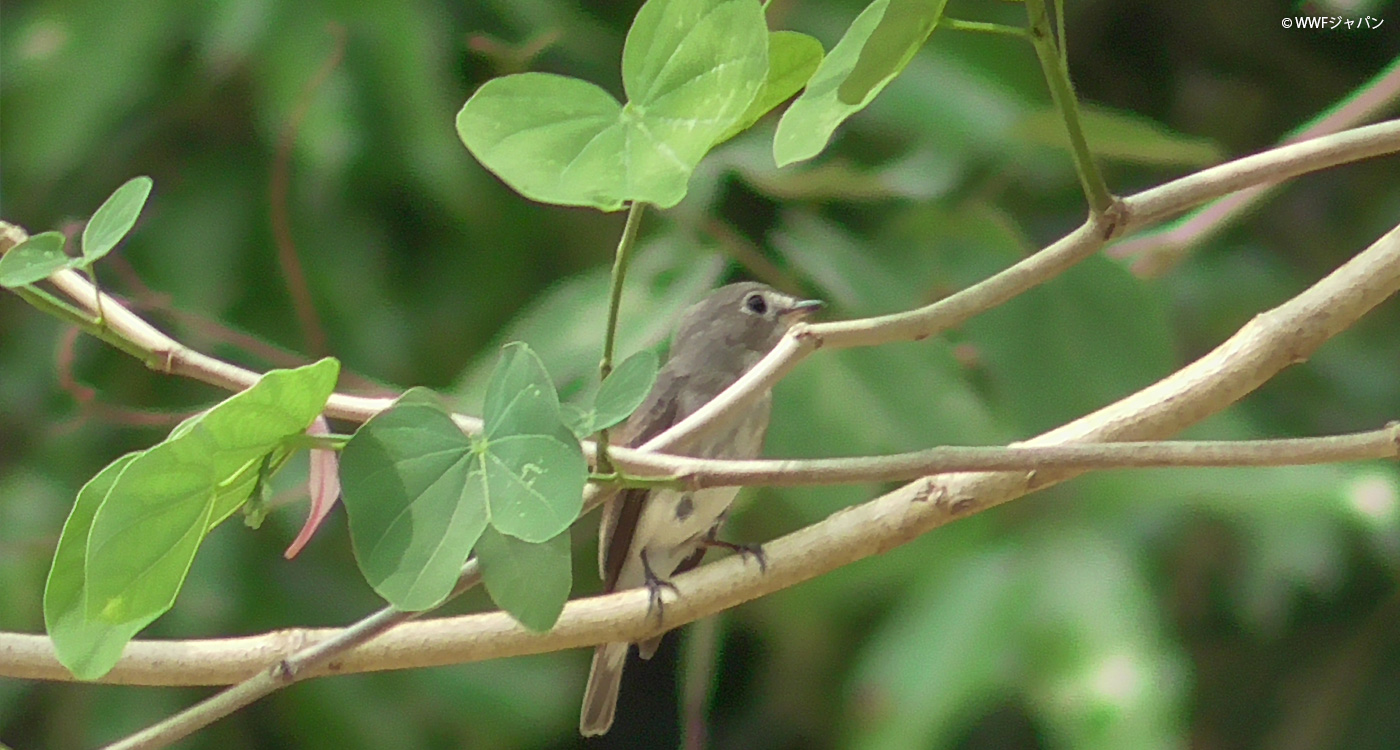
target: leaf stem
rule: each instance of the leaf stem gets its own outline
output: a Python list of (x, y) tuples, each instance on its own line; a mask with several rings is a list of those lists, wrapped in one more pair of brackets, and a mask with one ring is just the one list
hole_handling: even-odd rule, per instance
[[(620, 305), (624, 281), (646, 203), (633, 201), (630, 205), (621, 237), (617, 246), (611, 278), (608, 315), (605, 332), (603, 355), (599, 366), (600, 382), (608, 377), (612, 370)], [(612, 468), (607, 456), (608, 434), (606, 430), (601, 430), (597, 438), (598, 449), (597, 462), (599, 470), (604, 473), (610, 473)]]
[(1113, 205), (1114, 199), (1094, 161), (1081, 125), (1078, 104), (1065, 60), (1061, 53), (1043, 0), (1025, 0), (1028, 17), (1029, 37), (1046, 78), (1053, 102), (1064, 118), (1074, 163), (1091, 210), (1095, 214), (1103, 214)]
[(283, 445), (290, 450), (314, 449), (341, 451), (350, 439), (351, 435), (340, 434), (316, 435), (302, 433), (287, 437), (283, 441)]

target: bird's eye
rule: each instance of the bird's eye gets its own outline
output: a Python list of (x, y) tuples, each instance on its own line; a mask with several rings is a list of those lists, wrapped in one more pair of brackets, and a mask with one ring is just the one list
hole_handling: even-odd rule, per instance
[(766, 301), (761, 294), (754, 293), (747, 297), (744, 302), (746, 309), (750, 312), (758, 315), (762, 315), (766, 314), (768, 307)]

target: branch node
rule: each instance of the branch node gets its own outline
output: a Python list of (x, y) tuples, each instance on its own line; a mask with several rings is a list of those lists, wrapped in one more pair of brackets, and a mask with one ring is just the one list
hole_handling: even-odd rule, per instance
[(1113, 239), (1127, 226), (1130, 212), (1128, 204), (1121, 198), (1115, 195), (1110, 195), (1111, 202), (1107, 208), (1096, 217), (1103, 223), (1102, 230), (1102, 240), (1107, 241)]
[(790, 334), (798, 341), (807, 345), (813, 350), (820, 349), (824, 343), (824, 337), (819, 333), (811, 329), (810, 325), (806, 323), (798, 323), (790, 329)]
[(923, 482), (923, 486), (918, 489), (913, 499), (914, 503), (921, 503), (933, 500), (936, 504), (944, 502), (946, 489), (933, 478), (926, 478)]
[(277, 682), (285, 684), (290, 684), (296, 681), (296, 670), (289, 658), (283, 658), (270, 667), (270, 675)]

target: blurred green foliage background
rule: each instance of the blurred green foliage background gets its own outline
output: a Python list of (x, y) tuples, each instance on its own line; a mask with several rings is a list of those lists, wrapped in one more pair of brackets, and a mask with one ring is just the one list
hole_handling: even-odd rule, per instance
[[(619, 92), (618, 59), (637, 2), (484, 1), (38, 0), (0, 6), (0, 215), (31, 230), (74, 229), (116, 186), (137, 173), (154, 176), (156, 191), (131, 239), (98, 269), (104, 283), (189, 345), (262, 369), (319, 354), (295, 315), (270, 217), (279, 144), (288, 138), (290, 230), (327, 343), (361, 388), (429, 385), (454, 394), (473, 412), (500, 342), (523, 338), (542, 354), (566, 396), (586, 390), (600, 351), (608, 264), (623, 216), (535, 205), (518, 198), (472, 160), (453, 132), (453, 115), (485, 79), (525, 69), (567, 72)], [(711, 737), (715, 748), (1392, 748), (1400, 730), (1400, 515), (1395, 465), (1342, 465), (1291, 469), (1121, 472), (1089, 476), (942, 529), (908, 545), (726, 614)], [(817, 163), (779, 171), (771, 165), (771, 119), (710, 155), (676, 210), (648, 215), (623, 314), (622, 354), (663, 340), (680, 308), (726, 278), (754, 277), (827, 299), (836, 318), (887, 312), (929, 301), (993, 273), (1079, 224), (1085, 207), (1032, 49), (1016, 39), (942, 31)], [(1386, 232), (1400, 215), (1400, 172), (1393, 157), (1304, 177), (1164, 276), (1148, 281), (1103, 256), (936, 341), (815, 355), (778, 388), (770, 455), (844, 455), (1023, 439), (1148, 384), (1223, 340), (1256, 313), (1285, 300)], [(1269, 145), (1379, 72), (1400, 52), (1400, 4), (1378, 1), (1305, 12), (1385, 19), (1380, 30), (1284, 30), (1296, 2), (1069, 2), (1068, 6), (1070, 63), (1111, 188), (1124, 194)], [(156, 442), (176, 419), (223, 394), (158, 375), (89, 339), (67, 350), (61, 325), (0, 294), (0, 629), (40, 632), (43, 581), (63, 519), (80, 484), (120, 453)], [(184, 743), (199, 748), (558, 748), (582, 746), (574, 731), (587, 654), (576, 652), (449, 668), (317, 680), (275, 694)], [(288, 477), (279, 510), (259, 532), (228, 523), (207, 541), (178, 603), (142, 637), (209, 637), (352, 622), (378, 605), (355, 569), (341, 515), (292, 563), (280, 556), (304, 516), (304, 499)], [(1191, 437), (1301, 436), (1375, 427), (1400, 415), (1400, 312), (1393, 301), (1234, 408), (1193, 430)], [(156, 721), (209, 691), (0, 681), (0, 740), (19, 748), (78, 748), (112, 740)], [(766, 540), (873, 495), (878, 486), (750, 492), (728, 535)], [(632, 673), (611, 746), (675, 746), (674, 674), (664, 665)], [(830, 49), (862, 2), (773, 0), (770, 25), (813, 33)], [(576, 594), (596, 592), (592, 521), (576, 529)], [(1019, 4), (952, 0), (951, 17), (1020, 23)], [(456, 613), (490, 606), (478, 592), (446, 609)], [(322, 86), (306, 87), (338, 55)]]

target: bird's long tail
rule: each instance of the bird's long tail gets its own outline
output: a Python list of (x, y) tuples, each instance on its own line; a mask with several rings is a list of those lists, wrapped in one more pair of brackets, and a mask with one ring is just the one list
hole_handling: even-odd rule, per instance
[(583, 736), (593, 736), (605, 734), (613, 723), (622, 674), (630, 644), (623, 642), (599, 645), (595, 650), (588, 680), (582, 703), (579, 729)]

